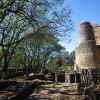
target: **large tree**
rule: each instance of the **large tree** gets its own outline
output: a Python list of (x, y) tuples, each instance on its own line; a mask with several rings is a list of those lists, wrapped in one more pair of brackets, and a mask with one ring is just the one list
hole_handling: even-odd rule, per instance
[(71, 10), (69, 7), (63, 8), (61, 6), (63, 2), (63, 0), (4, 0), (0, 1), (0, 48), (1, 52), (0, 59), (3, 63), (2, 66), (4, 72), (8, 71), (7, 70), (14, 51), (19, 44), (20, 42), (24, 42), (27, 38), (28, 39), (35, 34), (40, 34), (42, 30), (42, 32), (48, 31), (47, 33), (55, 36), (60, 38), (65, 36), (67, 32), (72, 30), (73, 25), (71, 19)]
[(41, 33), (39, 34), (34, 35), (34, 37), (32, 37), (19, 45), (16, 50), (14, 56), (13, 54), (13, 58), (14, 58), (16, 59), (12, 59), (11, 64), (12, 67), (19, 68), (17, 67), (21, 66), (19, 67), (27, 70), (30, 69), (28, 70), (33, 70), (34, 73), (36, 73), (36, 72), (41, 70), (42, 69), (46, 68), (47, 66), (48, 61), (52, 60), (50, 59), (55, 55), (53, 54), (59, 52), (64, 49), (58, 42), (58, 39), (52, 35), (48, 35), (47, 33)]

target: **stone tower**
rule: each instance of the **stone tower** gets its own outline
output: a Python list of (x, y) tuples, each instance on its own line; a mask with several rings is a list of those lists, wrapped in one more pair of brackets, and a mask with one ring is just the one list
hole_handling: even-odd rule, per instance
[(83, 22), (80, 24), (79, 31), (80, 33), (79, 46), (76, 50), (76, 66), (80, 69), (94, 69), (99, 67), (100, 69), (100, 48), (99, 44), (97, 47), (96, 43), (95, 34), (93, 26), (88, 22)]

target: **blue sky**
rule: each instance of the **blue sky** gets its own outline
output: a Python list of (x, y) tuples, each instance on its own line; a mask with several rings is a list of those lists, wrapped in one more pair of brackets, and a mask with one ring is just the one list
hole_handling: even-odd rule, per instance
[(72, 10), (72, 19), (74, 22), (74, 29), (75, 31), (71, 33), (71, 37), (72, 41), (70, 43), (66, 43), (66, 40), (65, 42), (61, 42), (61, 45), (65, 47), (67, 51), (71, 51), (75, 50), (76, 46), (77, 48), (79, 44), (79, 34), (78, 30), (80, 22), (83, 21), (88, 21), (92, 24), (94, 24), (98, 23), (100, 26), (100, 0), (65, 0), (65, 5), (70, 5), (70, 6)]

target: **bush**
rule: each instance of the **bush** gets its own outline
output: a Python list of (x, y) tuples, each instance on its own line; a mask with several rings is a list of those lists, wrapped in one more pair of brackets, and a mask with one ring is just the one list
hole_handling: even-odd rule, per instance
[(3, 79), (7, 79), (12, 75), (8, 72), (4, 73), (3, 72), (2, 77)]

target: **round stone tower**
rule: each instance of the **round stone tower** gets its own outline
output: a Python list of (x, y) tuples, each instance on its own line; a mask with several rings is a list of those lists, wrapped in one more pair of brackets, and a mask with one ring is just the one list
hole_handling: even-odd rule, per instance
[(100, 57), (97, 55), (100, 55), (100, 47), (99, 49), (96, 45), (94, 34), (94, 33), (92, 25), (88, 22), (83, 22), (80, 24), (79, 31), (80, 33), (79, 46), (76, 50), (76, 66), (80, 69), (87, 69), (91, 68), (93, 69), (99, 67), (100, 69)]
[(80, 35), (80, 39), (79, 43), (81, 44), (87, 42), (85, 41), (93, 40), (94, 41), (95, 40), (94, 35), (93, 29), (91, 24), (88, 22), (81, 22), (80, 25), (79, 31)]

